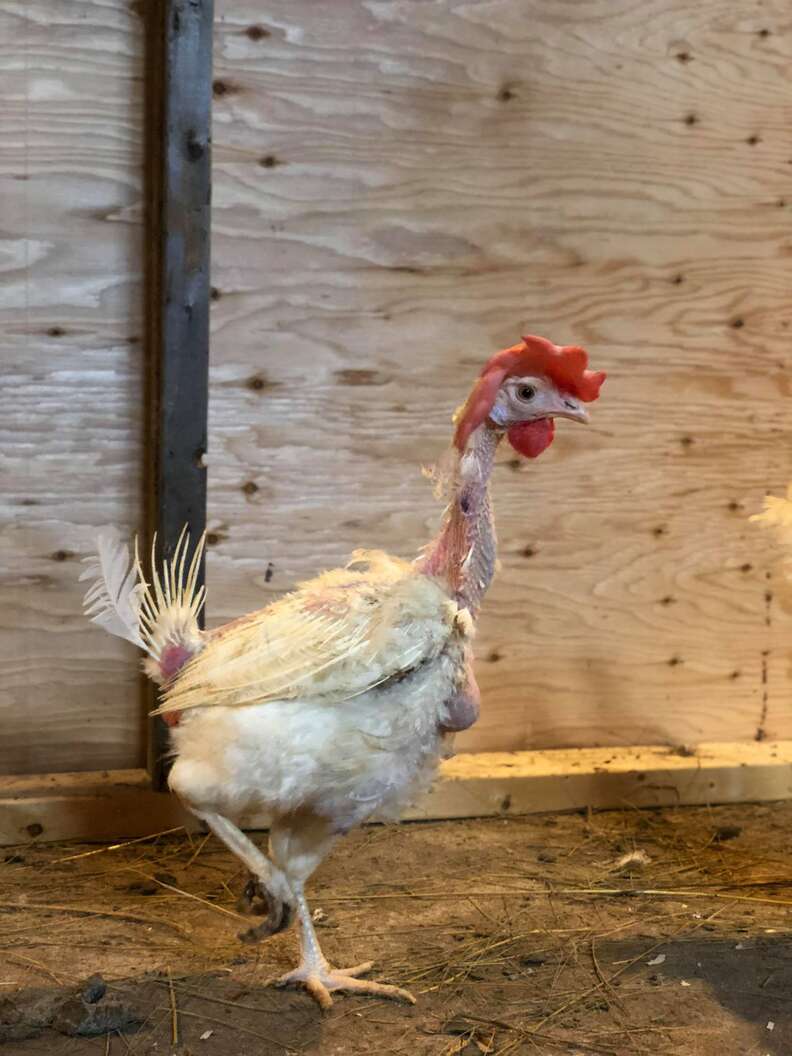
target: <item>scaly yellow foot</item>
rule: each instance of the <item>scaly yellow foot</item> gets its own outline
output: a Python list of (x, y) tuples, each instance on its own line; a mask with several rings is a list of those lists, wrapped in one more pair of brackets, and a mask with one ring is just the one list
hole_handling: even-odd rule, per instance
[(416, 998), (406, 990), (396, 986), (358, 978), (372, 968), (372, 962), (368, 962), (346, 969), (333, 969), (326, 963), (312, 966), (304, 962), (299, 967), (278, 979), (275, 985), (281, 987), (297, 985), (304, 987), (324, 1011), (333, 1005), (331, 993), (337, 991), (346, 991), (403, 1001), (410, 1004), (416, 1004)]

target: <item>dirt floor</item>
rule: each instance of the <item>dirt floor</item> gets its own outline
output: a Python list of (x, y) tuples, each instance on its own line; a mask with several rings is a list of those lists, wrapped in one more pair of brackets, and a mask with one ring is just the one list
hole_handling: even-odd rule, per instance
[(236, 934), (252, 922), (234, 912), (244, 876), (216, 840), (174, 832), (117, 848), (41, 845), (0, 850), (0, 1042), (18, 1056), (280, 1056), (291, 1053), (351, 1056), (358, 1054), (580, 1054), (719, 1056), (792, 1055), (792, 803), (774, 805), (531, 817), (367, 828), (346, 839), (316, 875), (309, 894), (327, 957), (341, 967), (373, 958), (377, 978), (411, 988), (419, 1000), (414, 1007), (340, 994), (324, 1016), (305, 993), (273, 989), (270, 981), (295, 964), (296, 936), (292, 930), (253, 948), (239, 943)]

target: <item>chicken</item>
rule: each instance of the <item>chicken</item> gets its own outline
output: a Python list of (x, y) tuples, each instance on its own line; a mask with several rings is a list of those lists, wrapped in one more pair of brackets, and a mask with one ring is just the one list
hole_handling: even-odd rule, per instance
[[(101, 538), (98, 558), (83, 575), (94, 581), (86, 596), (87, 613), (99, 624), (146, 650), (146, 672), (163, 687), (159, 711), (170, 725), (174, 758), (169, 786), (248, 869), (247, 904), (266, 903), (266, 920), (239, 937), (251, 942), (286, 928), (296, 913), (301, 927), (301, 962), (279, 982), (303, 985), (324, 1009), (331, 1005), (334, 991), (352, 991), (414, 1002), (413, 996), (401, 988), (361, 978), (372, 963), (344, 969), (331, 968), (321, 952), (305, 895), (305, 883), (341, 836), (370, 817), (394, 817), (431, 779), (455, 732), (473, 725), (480, 711), (471, 647), (476, 616), (495, 572), (496, 546), (488, 484), (497, 449), (504, 435), (519, 453), (534, 458), (552, 443), (555, 417), (587, 422), (585, 403), (596, 399), (605, 374), (588, 370), (586, 352), (532, 336), (490, 358), (456, 417), (452, 445), (436, 476), (447, 503), (439, 533), (411, 563), (377, 551), (356, 551), (350, 564), (304, 583), (272, 605), (208, 632), (199, 630), (196, 618), (204, 599), (195, 582), (204, 540), (197, 543), (188, 566), (189, 540), (184, 532), (171, 560), (158, 573), (153, 555), (148, 582), (137, 553), (131, 569), (126, 549), (114, 535)], [(268, 856), (235, 824), (243, 815), (262, 810), (271, 818)]]

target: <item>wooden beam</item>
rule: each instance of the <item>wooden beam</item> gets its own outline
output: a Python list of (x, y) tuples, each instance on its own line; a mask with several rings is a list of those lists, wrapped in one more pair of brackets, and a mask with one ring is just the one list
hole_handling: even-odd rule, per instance
[(604, 809), (769, 801), (792, 798), (792, 741), (702, 744), (691, 755), (663, 746), (571, 749), (508, 753), (477, 753), (458, 756), (442, 766), (440, 778), (430, 795), (404, 816), (410, 819), (449, 818), (578, 810), (583, 808)]
[[(418, 805), (404, 814), (409, 821), (610, 808), (672, 806), (767, 801), (792, 798), (792, 741), (704, 744), (689, 756), (664, 747), (639, 747), (461, 755), (442, 764), (436, 785)], [(172, 796), (152, 791), (145, 770), (0, 779), (0, 844), (73, 839), (106, 841), (154, 834), (178, 825), (199, 826)], [(247, 828), (266, 828), (267, 819), (260, 816), (247, 819)]]
[[(147, 112), (147, 152), (151, 159), (148, 175), (148, 298), (150, 379), (148, 403), (150, 412), (149, 533), (157, 532), (162, 557), (171, 557), (183, 525), (188, 524), (194, 541), (205, 531), (210, 277), (210, 234), (212, 50), (213, 0), (158, 0), (149, 7), (147, 70), (150, 78)], [(148, 764), (155, 789), (164, 789), (167, 776), (168, 729), (160, 717), (150, 719)], [(148, 689), (149, 710), (156, 706), (154, 690)], [(198, 585), (204, 583), (202, 562)]]
[(6, 778), (0, 781), (0, 845), (27, 843), (36, 838), (42, 841), (81, 840), (109, 842), (119, 839), (146, 836), (182, 825), (198, 829), (197, 821), (183, 809), (174, 796), (153, 791), (147, 770), (134, 770), (45, 775), (20, 778)]

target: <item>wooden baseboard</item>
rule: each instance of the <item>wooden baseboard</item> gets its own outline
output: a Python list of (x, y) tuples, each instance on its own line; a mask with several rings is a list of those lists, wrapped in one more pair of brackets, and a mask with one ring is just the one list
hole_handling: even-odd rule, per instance
[(792, 798), (792, 741), (700, 744), (690, 755), (662, 746), (551, 750), (513, 753), (479, 753), (459, 756), (443, 765), (441, 777), (429, 796), (405, 816), (411, 819), (449, 818), (578, 810), (769, 801)]
[[(574, 810), (770, 801), (792, 798), (792, 741), (702, 744), (690, 755), (662, 747), (642, 747), (550, 750), (533, 752), (463, 754), (443, 763), (435, 786), (415, 807), (405, 813), (406, 820), (432, 820)], [(0, 779), (0, 845), (61, 840), (109, 841), (144, 836), (183, 826), (196, 830), (199, 826), (172, 796), (151, 791), (145, 770), (76, 774), (58, 774)], [(266, 817), (248, 818), (249, 828), (266, 827)]]
[(145, 836), (181, 826), (200, 827), (172, 795), (152, 791), (149, 775), (144, 769), (43, 775), (19, 778), (0, 778), (0, 845), (45, 841), (84, 840), (103, 842)]

